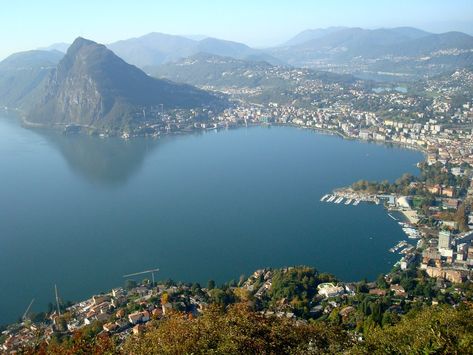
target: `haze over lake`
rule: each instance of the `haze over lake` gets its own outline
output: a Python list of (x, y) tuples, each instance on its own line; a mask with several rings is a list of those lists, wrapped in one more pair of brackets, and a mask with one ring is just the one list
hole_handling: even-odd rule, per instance
[(363, 204), (350, 206), (321, 203), (319, 198), (334, 188), (350, 184), (358, 179), (379, 180), (394, 180), (405, 172), (417, 173), (415, 164), (424, 158), (421, 153), (410, 150), (354, 141), (289, 127), (257, 127), (159, 139), (137, 139), (126, 141), (115, 138), (104, 139), (79, 135), (65, 136), (57, 132), (24, 129), (13, 119), (0, 117), (0, 324), (16, 320), (24, 311), (32, 298), (36, 299), (34, 310), (45, 310), (48, 302), (53, 301), (54, 284), (58, 285), (61, 299), (78, 300), (123, 284), (122, 275), (157, 267), (161, 269), (158, 278), (206, 283), (209, 278), (221, 282), (238, 278), (242, 272), (248, 274), (259, 268), (306, 264), (334, 274), (344, 280), (374, 279), (379, 273), (387, 272), (399, 257), (388, 252), (389, 248), (405, 237), (399, 225), (388, 216), (381, 206)]

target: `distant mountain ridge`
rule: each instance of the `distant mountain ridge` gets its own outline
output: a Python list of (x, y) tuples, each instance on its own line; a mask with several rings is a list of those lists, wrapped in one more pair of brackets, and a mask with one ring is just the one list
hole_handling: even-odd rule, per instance
[(42, 47), (38, 48), (39, 50), (50, 51), (57, 51), (61, 52), (65, 54), (70, 45), (70, 43), (60, 42), (59, 43), (55, 43), (46, 47)]
[(401, 77), (414, 79), (439, 74), (443, 72), (471, 65), (471, 53), (473, 53), (473, 36), (458, 32), (451, 32), (436, 34), (410, 27), (398, 27), (396, 28), (365, 29), (359, 28), (334, 28), (305, 31), (299, 34), (282, 46), (270, 49), (268, 53), (284, 62), (297, 67), (310, 67), (321, 70), (332, 70), (336, 72), (349, 73), (362, 77), (370, 77), (376, 80), (382, 80), (378, 73), (386, 73), (396, 80)]
[[(147, 106), (156, 104), (156, 98), (170, 103), (169, 107), (181, 107), (208, 102), (215, 102), (214, 97), (208, 97), (192, 88), (166, 82), (161, 82), (159, 91), (147, 76), (134, 66), (126, 66), (126, 62), (136, 64), (148, 73), (178, 81), (203, 86), (255, 86), (262, 80), (272, 87), (280, 85), (263, 78), (266, 65), (302, 67), (342, 74), (351, 74), (364, 79), (396, 81), (403, 80), (414, 80), (437, 75), (461, 68), (473, 66), (473, 37), (460, 32), (451, 32), (436, 34), (410, 27), (384, 28), (371, 30), (359, 28), (333, 27), (325, 29), (307, 30), (299, 34), (282, 46), (263, 50), (251, 48), (241, 43), (211, 38), (199, 39), (156, 33), (113, 43), (108, 46), (113, 52), (101, 46), (85, 56), (81, 55), (72, 60), (70, 47), (67, 55), (57, 50), (69, 47), (67, 43), (58, 43), (41, 50), (28, 51), (14, 54), (0, 62), (0, 105), (24, 110), (38, 104), (40, 97), (42, 104), (32, 116), (39, 121), (54, 121), (59, 116), (64, 117), (59, 121), (68, 122), (80, 121), (77, 117), (80, 111), (74, 113), (70, 111), (73, 100), (69, 97), (68, 108), (52, 105), (54, 95), (64, 94), (63, 90), (76, 92), (76, 101), (80, 96), (79, 86), (86, 93), (84, 97), (91, 100), (93, 91), (100, 89), (95, 105), (104, 105), (94, 113), (87, 111), (83, 124), (110, 124), (126, 111), (132, 116), (139, 105)], [(67, 82), (64, 78), (75, 81), (78, 87), (65, 87)], [(64, 69), (69, 60), (74, 62), (68, 74)], [(192, 66), (183, 67), (187, 59), (195, 61)], [(133, 88), (141, 99), (150, 98), (140, 102), (132, 91)], [(111, 97), (116, 97), (111, 107), (116, 109), (109, 108)], [(85, 82), (82, 75), (89, 77), (91, 82)], [(54, 87), (53, 71), (57, 77)], [(123, 59), (119, 61), (114, 52)], [(253, 74), (247, 76), (246, 69)], [(193, 99), (199, 96), (203, 101)], [(124, 118), (122, 124), (130, 121)]]
[(369, 41), (373, 44), (382, 44), (387, 45), (396, 42), (400, 42), (422, 38), (433, 34), (416, 28), (410, 27), (381, 28), (377, 29), (365, 29), (357, 27), (329, 27), (327, 28), (310, 30), (306, 30), (296, 35), (280, 47), (296, 46), (300, 45), (309, 46), (319, 40), (325, 45), (329, 45), (333, 46), (342, 42), (351, 40), (359, 42)]
[(309, 41), (315, 39), (321, 38), (327, 35), (347, 28), (348, 27), (344, 27), (341, 26), (337, 27), (330, 27), (326, 28), (314, 29), (305, 30), (299, 33), (284, 43), (282, 46), (286, 47), (287, 46), (293, 46), (301, 44)]
[(48, 125), (61, 124), (72, 124), (111, 130), (120, 129), (137, 124), (142, 119), (141, 112), (146, 109), (163, 104), (167, 108), (191, 108), (222, 104), (222, 100), (206, 92), (187, 85), (173, 83), (169, 81), (155, 79), (148, 76), (138, 68), (125, 62), (104, 46), (82, 38), (76, 39), (58, 65), (50, 74), (45, 83), (38, 103), (27, 115), (27, 120), (32, 123), (36, 123)]
[(149, 72), (153, 76), (164, 78), (230, 94), (234, 98), (257, 104), (265, 104), (271, 102), (283, 105), (287, 104), (292, 105), (296, 103), (303, 105), (308, 104), (317, 93), (317, 90), (302, 94), (297, 90), (306, 83), (311, 82), (307, 85), (329, 85), (335, 83), (339, 85), (351, 84), (357, 81), (353, 76), (285, 66), (275, 66), (263, 61), (250, 61), (201, 53), (194, 56), (158, 66)]
[(141, 68), (158, 65), (194, 55), (201, 52), (223, 56), (229, 56), (239, 59), (265, 60), (274, 63), (279, 63), (281, 62), (261, 50), (251, 48), (244, 44), (236, 42), (212, 38), (208, 38), (196, 40), (181, 36), (153, 32), (140, 37), (119, 41), (106, 45), (119, 56), (129, 63), (137, 66)]
[[(226, 56), (219, 56), (206, 53), (198, 53), (198, 54), (172, 62), (153, 67), (148, 67), (148, 73), (153, 76), (159, 78), (165, 78), (177, 82), (185, 83), (198, 86), (247, 86), (251, 87), (260, 84), (261, 78), (259, 75), (254, 75), (255, 72), (262, 72), (273, 67), (271, 64), (263, 61), (253, 61), (238, 59)], [(251, 71), (251, 75), (247, 74)]]
[(366, 30), (357, 28), (338, 31), (330, 34), (322, 38), (309, 41), (298, 46), (298, 48), (323, 53), (331, 52), (340, 56), (356, 56), (373, 57), (389, 55), (409, 55), (416, 56), (429, 54), (434, 51), (450, 49), (454, 48), (461, 49), (468, 49), (473, 48), (473, 37), (459, 32), (451, 32), (440, 34), (430, 34), (420, 37), (413, 38), (402, 33), (386, 29), (372, 30)]
[[(428, 75), (437, 75), (443, 72), (471, 65), (471, 51), (473, 51), (473, 37), (460, 32), (451, 32), (436, 34), (412, 27), (405, 27), (366, 29), (354, 27), (333, 27), (303, 31), (280, 46), (264, 49), (255, 49), (241, 43), (202, 36), (182, 36), (153, 32), (139, 37), (127, 39), (108, 44), (107, 47), (127, 62), (148, 72), (157, 66), (193, 56), (202, 53), (251, 61), (264, 61), (274, 65), (289, 65), (297, 67), (309, 67), (320, 70), (328, 70), (340, 73), (357, 75), (364, 77), (370, 73), (385, 72), (392, 72), (396, 80), (396, 73), (418, 78)], [(47, 47), (61, 50), (68, 44), (60, 43)], [(402, 60), (394, 59), (396, 57), (403, 58)]]
[(36, 98), (35, 96), (38, 92), (39, 87), (57, 65), (64, 55), (63, 53), (56, 51), (49, 51), (33, 50), (31, 51), (21, 52), (13, 54), (0, 62), (0, 104), (4, 106), (19, 108), (23, 108), (33, 104)]

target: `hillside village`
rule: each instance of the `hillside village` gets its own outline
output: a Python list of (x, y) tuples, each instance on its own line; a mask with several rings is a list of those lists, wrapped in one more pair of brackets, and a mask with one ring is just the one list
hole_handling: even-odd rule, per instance
[(473, 289), (470, 282), (461, 286), (441, 277), (434, 281), (416, 270), (413, 266), (407, 268), (395, 267), (388, 275), (381, 275), (374, 283), (365, 281), (349, 283), (341, 282), (329, 274), (322, 274), (309, 267), (292, 267), (281, 269), (263, 269), (255, 271), (251, 276), (238, 282), (231, 282), (217, 287), (212, 280), (205, 289), (198, 284), (186, 284), (169, 281), (165, 283), (153, 283), (147, 280), (140, 284), (128, 280), (126, 286), (113, 289), (109, 292), (95, 295), (86, 300), (66, 306), (61, 303), (57, 309), (48, 314), (37, 314), (9, 327), (1, 333), (1, 351), (8, 353), (61, 341), (74, 334), (88, 334), (94, 336), (106, 335), (119, 344), (146, 331), (148, 326), (178, 313), (186, 314), (190, 317), (199, 317), (212, 303), (224, 306), (237, 302), (250, 302), (255, 310), (266, 317), (278, 317), (304, 322), (310, 319), (326, 320), (336, 320), (362, 337), (363, 329), (371, 323), (388, 324), (412, 309), (425, 305), (449, 304), (458, 306), (472, 297)]

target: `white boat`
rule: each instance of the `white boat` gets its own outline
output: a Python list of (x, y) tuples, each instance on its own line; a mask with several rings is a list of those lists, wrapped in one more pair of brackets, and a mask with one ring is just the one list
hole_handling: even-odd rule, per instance
[(336, 202), (334, 203), (339, 204), (343, 201), (343, 197), (339, 197), (336, 201)]
[(331, 195), (327, 201), (328, 202), (332, 202), (336, 197), (337, 196), (333, 195), (332, 196)]
[(357, 199), (353, 204), (355, 206), (357, 206), (361, 201)]
[(350, 205), (353, 200), (351, 199), (347, 199), (347, 202), (346, 200), (345, 205)]
[(401, 229), (407, 234), (408, 238), (415, 239), (416, 239), (420, 238), (420, 234), (419, 234), (418, 230), (409, 227), (405, 227)]
[(320, 200), (322, 202), (324, 202), (326, 198), (327, 199), (330, 195), (327, 194), (323, 196)]

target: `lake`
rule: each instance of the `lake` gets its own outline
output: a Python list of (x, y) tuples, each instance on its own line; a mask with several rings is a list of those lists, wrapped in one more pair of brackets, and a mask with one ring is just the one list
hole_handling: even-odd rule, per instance
[(424, 158), (420, 152), (400, 148), (342, 139), (338, 137), (290, 127), (256, 127), (165, 138), (157, 140), (143, 138), (126, 141), (116, 138), (104, 139), (80, 135), (65, 136), (57, 132), (22, 128), (14, 119), (0, 117), (0, 324), (13, 321), (23, 314), (31, 299), (35, 298), (34, 311), (45, 310), (48, 302), (54, 301), (54, 284), (58, 285), (60, 297), (66, 300), (79, 300), (124, 284), (123, 275), (157, 267), (161, 269), (156, 278), (200, 282), (204, 286), (209, 278), (221, 283), (248, 274), (259, 268), (309, 264), (322, 271), (331, 272), (343, 280), (373, 279), (380, 273), (387, 273), (400, 256), (389, 253), (388, 249), (405, 236), (397, 223), (388, 216), (381, 206), (361, 204), (356, 207), (319, 202), (320, 198), (334, 188), (350, 184), (358, 179), (379, 180), (394, 180), (405, 172), (417, 173), (416, 163)]
[(402, 93), (407, 93), (408, 89), (405, 87), (399, 86), (397, 86), (393, 88), (383, 87), (377, 87), (372, 89), (372, 91), (379, 94), (379, 93), (386, 92), (393, 92), (391, 91)]

